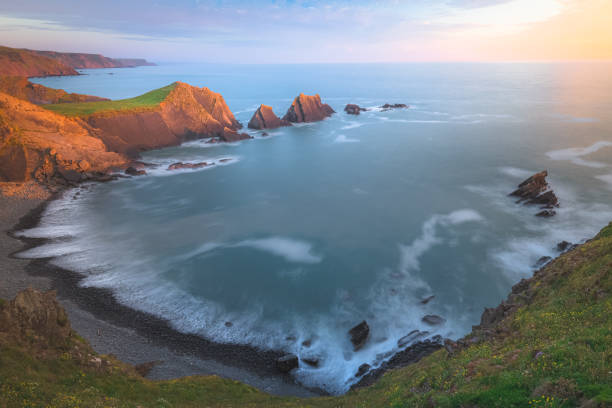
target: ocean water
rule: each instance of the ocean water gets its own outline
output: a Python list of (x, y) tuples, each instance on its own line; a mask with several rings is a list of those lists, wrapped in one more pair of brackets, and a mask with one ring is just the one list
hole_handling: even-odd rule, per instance
[[(110, 288), (123, 304), (167, 318), (176, 329), (221, 342), (249, 344), (321, 359), (318, 369), (304, 364), (293, 373), (298, 382), (342, 394), (356, 381), (354, 374), (362, 363), (378, 366), (397, 349), (397, 340), (415, 329), (458, 339), (478, 323), (483, 308), (497, 305), (519, 279), (530, 276), (539, 257), (557, 255), (556, 244), (562, 240), (582, 243), (612, 219), (612, 65), (603, 63), (517, 64), (261, 65), (166, 65), (128, 69), (85, 70), (86, 76), (37, 79), (39, 84), (118, 99), (133, 96), (178, 80), (220, 92), (238, 119), (245, 125), (260, 102), (270, 105), (282, 116), (298, 92), (317, 93), (338, 112), (323, 122), (272, 130), (267, 138), (254, 131), (255, 139), (234, 144), (208, 145), (199, 141), (143, 154), (143, 160), (161, 165), (148, 176), (95, 185), (75, 198), (74, 190), (49, 206), (39, 226), (22, 234), (51, 238), (48, 244), (21, 253), (25, 257), (55, 257), (53, 263), (83, 273), (83, 285)], [(552, 219), (535, 218), (536, 208), (518, 205), (507, 195), (527, 176), (545, 169), (562, 205)], [(364, 319), (372, 327), (369, 343), (354, 353), (346, 331)], [(409, 103), (410, 109), (383, 112), (377, 108), (354, 117), (341, 111), (347, 102), (375, 108), (385, 103)], [(217, 165), (205, 169), (170, 172), (165, 167), (175, 162), (215, 161)], [(420, 320), (426, 314), (439, 314), (447, 322), (431, 328)], [(425, 306), (419, 301), (432, 294), (436, 297)]]

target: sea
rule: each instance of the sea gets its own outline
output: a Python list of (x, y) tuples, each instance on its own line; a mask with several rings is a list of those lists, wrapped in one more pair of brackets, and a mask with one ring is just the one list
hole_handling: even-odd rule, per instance
[[(48, 206), (38, 227), (20, 233), (25, 236), (48, 238), (45, 244), (25, 251), (20, 256), (28, 258), (53, 257), (52, 263), (83, 274), (82, 286), (110, 289), (122, 304), (167, 319), (174, 329), (220, 342), (284, 351), (320, 361), (317, 368), (303, 363), (292, 374), (298, 383), (341, 395), (359, 380), (355, 375), (362, 363), (377, 368), (399, 350), (398, 340), (414, 330), (427, 331), (419, 340), (439, 335), (457, 340), (478, 324), (484, 308), (497, 306), (517, 282), (532, 275), (542, 257), (558, 257), (558, 242), (584, 243), (612, 220), (612, 63), (569, 62), (565, 63), (448, 63), (265, 65), (171, 64), (137, 68), (81, 70), (82, 76), (38, 78), (32, 81), (54, 88), (115, 99), (132, 97), (179, 80), (221, 93), (237, 119), (246, 125), (259, 104), (269, 105), (282, 117), (298, 93), (317, 94), (337, 112), (324, 121), (263, 132), (246, 130), (255, 138), (232, 144), (207, 144), (204, 139), (142, 154), (142, 160), (156, 165), (146, 175), (93, 186), (77, 195), (71, 190)], [(561, 202), (555, 217), (536, 217), (539, 208), (521, 205), (509, 195), (525, 178), (547, 169), (549, 183)], [(371, 334), (364, 347), (355, 352), (347, 331), (365, 319)], [(217, 163), (201, 169), (168, 171), (167, 166), (177, 161)], [(370, 109), (355, 117), (342, 111), (349, 102)], [(444, 323), (432, 326), (422, 320), (427, 314), (443, 317)], [(384, 103), (405, 103), (409, 109), (381, 110)]]

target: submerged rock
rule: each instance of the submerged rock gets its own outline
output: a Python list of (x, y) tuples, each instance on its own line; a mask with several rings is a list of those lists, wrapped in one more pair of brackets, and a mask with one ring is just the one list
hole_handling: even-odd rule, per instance
[(289, 121), (281, 119), (275, 114), (270, 106), (265, 105), (261, 104), (252, 117), (248, 124), (248, 128), (253, 129), (261, 130), (262, 129), (273, 129), (284, 126), (291, 126), (291, 123)]
[(422, 318), (423, 322), (429, 325), (438, 325), (443, 324), (446, 320), (440, 316), (436, 315), (427, 315)]
[[(519, 197), (518, 203), (522, 203), (530, 205), (540, 205), (542, 209), (551, 209), (555, 207), (559, 207), (558, 199), (553, 191), (549, 187), (546, 178), (548, 175), (547, 171), (543, 171), (533, 175), (518, 185), (518, 188), (509, 195)], [(556, 211), (543, 212), (536, 214), (540, 216), (552, 216), (556, 214)]]
[(542, 256), (542, 257), (538, 259), (538, 260), (534, 266), (537, 268), (541, 268), (552, 260), (552, 257), (548, 256)]
[(536, 214), (536, 216), (541, 217), (546, 217), (544, 218), (553, 217), (555, 214), (556, 216), (556, 211), (547, 209), (546, 209)]
[(355, 351), (357, 351), (363, 347), (367, 341), (370, 334), (370, 330), (369, 326), (365, 320), (349, 330), (350, 339)]
[(286, 121), (295, 123), (314, 122), (322, 120), (332, 115), (335, 111), (327, 104), (323, 104), (319, 95), (318, 94), (313, 96), (301, 93), (298, 97), (296, 97), (291, 106), (283, 118)]
[(344, 110), (347, 114), (358, 115), (363, 111), (367, 111), (367, 109), (365, 108), (363, 108), (355, 104), (347, 104), (344, 109)]
[(435, 295), (430, 295), (432, 296), (429, 296), (421, 300), (420, 303), (424, 305), (429, 303), (429, 302), (435, 298)]
[(312, 367), (318, 367), (320, 362), (319, 358), (313, 357), (304, 357), (306, 358), (302, 358), (302, 361)]
[(288, 373), (292, 370), (299, 367), (299, 361), (298, 357), (294, 354), (288, 354), (281, 357), (276, 360), (276, 366), (279, 371), (284, 373)]

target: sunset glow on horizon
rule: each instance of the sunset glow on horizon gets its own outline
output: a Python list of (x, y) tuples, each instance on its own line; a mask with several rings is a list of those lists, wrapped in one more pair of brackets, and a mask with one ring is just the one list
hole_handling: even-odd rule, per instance
[(157, 61), (264, 63), (448, 61), (612, 60), (612, 2), (608, 0), (491, 0), (378, 1), (236, 0), (212, 1), (205, 0), (157, 1), (152, 4), (144, 0), (125, 2), (111, 0), (102, 5), (92, 1), (51, 0), (42, 4), (38, 1), (26, 0), (0, 6), (1, 44), (13, 47), (99, 53), (111, 56), (146, 57)]

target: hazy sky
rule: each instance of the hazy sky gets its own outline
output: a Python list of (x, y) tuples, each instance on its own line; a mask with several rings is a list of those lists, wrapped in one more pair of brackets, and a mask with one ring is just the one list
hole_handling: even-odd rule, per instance
[(21, 0), (15, 1), (1, 0), (0, 5), (0, 44), (17, 47), (100, 53), (116, 57), (144, 57), (154, 61), (196, 61), (253, 63), (334, 62), (529, 60), (612, 59), (612, 0), (263, 0)]

